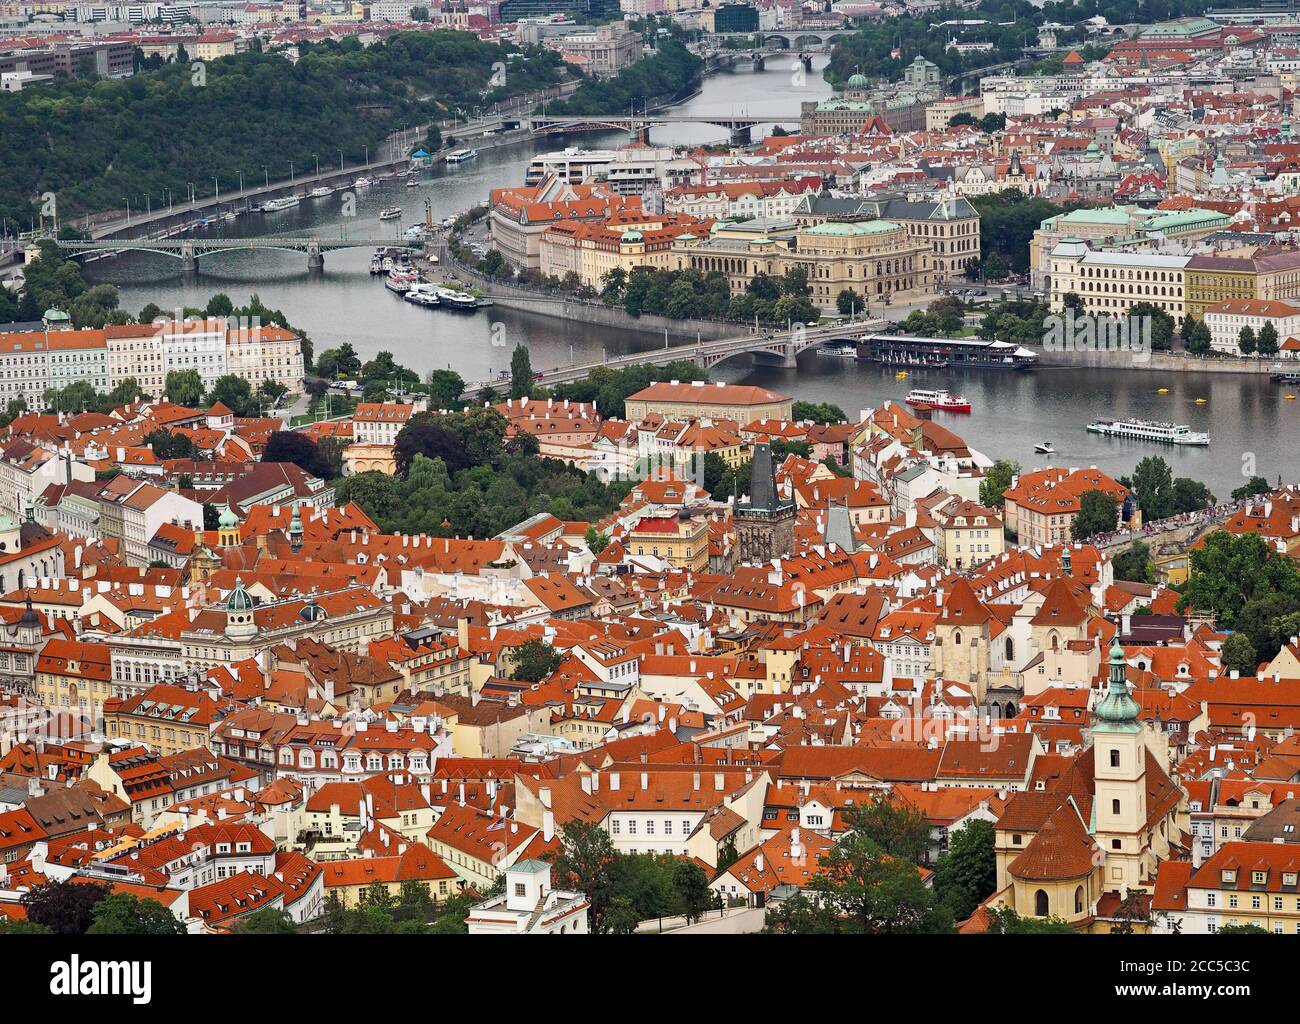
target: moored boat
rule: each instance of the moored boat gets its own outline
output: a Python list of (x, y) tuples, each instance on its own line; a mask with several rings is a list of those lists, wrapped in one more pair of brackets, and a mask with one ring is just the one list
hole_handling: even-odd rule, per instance
[(971, 412), (971, 403), (960, 395), (954, 395), (945, 390), (913, 389), (906, 398), (905, 402), (914, 407), (926, 407), (945, 411), (964, 412)]
[(1135, 419), (1128, 420), (1095, 421), (1087, 425), (1086, 429), (1090, 432), (1103, 435), (1170, 444), (1205, 446), (1211, 443), (1210, 434), (1203, 432), (1194, 432), (1188, 425)]

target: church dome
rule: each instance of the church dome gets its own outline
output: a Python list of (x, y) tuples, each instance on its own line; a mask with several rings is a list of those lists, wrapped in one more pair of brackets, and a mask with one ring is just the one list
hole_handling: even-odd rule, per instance
[(848, 78), (846, 88), (850, 90), (866, 90), (869, 85), (867, 78), (860, 73), (855, 73)]
[(239, 525), (239, 520), (229, 505), (226, 505), (224, 509), (220, 514), (218, 524), (220, 529), (236, 529)]
[(226, 607), (227, 612), (249, 612), (253, 610), (253, 600), (242, 584), (242, 579), (237, 578), (235, 586), (227, 598)]

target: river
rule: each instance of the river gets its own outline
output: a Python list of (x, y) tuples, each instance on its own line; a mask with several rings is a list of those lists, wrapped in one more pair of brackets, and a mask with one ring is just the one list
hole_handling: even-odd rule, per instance
[[(1052, 465), (1098, 466), (1115, 476), (1128, 472), (1144, 454), (1163, 454), (1177, 474), (1204, 480), (1221, 499), (1251, 474), (1293, 480), (1300, 402), (1283, 400), (1284, 389), (1260, 377), (1114, 369), (1041, 369), (1031, 372), (937, 370), (897, 381), (892, 370), (813, 352), (801, 356), (798, 371), (750, 364), (743, 356), (714, 369), (714, 379), (767, 386), (802, 399), (837, 403), (851, 416), (888, 398), (901, 399), (912, 386), (957, 389), (974, 403), (971, 414), (937, 414), (937, 418), (991, 457), (1012, 458), (1029, 468), (1048, 462), (1032, 450), (1036, 442), (1051, 440), (1057, 449)], [(474, 314), (418, 308), (387, 291), (368, 271), (370, 252), (360, 248), (327, 253), (324, 274), (309, 274), (303, 254), (242, 250), (203, 258), (199, 276), (183, 280), (172, 258), (137, 253), (89, 263), (86, 277), (118, 285), (123, 306), (134, 313), (151, 301), (166, 309), (202, 305), (219, 290), (241, 305), (254, 292), (311, 336), (317, 352), (349, 341), (364, 359), (384, 349), (418, 372), (451, 367), (470, 380), (482, 380), (507, 368), (516, 341), (528, 346), (535, 370), (663, 345), (661, 336), (613, 331), (498, 308)], [(534, 153), (563, 147), (565, 140), (554, 137), (486, 151), (461, 166), (436, 165), (414, 190), (390, 180), (356, 192), (355, 216), (343, 217), (339, 194), (278, 213), (250, 215), (209, 230), (224, 236), (309, 234), (374, 238), (396, 237), (401, 228), (423, 218), (426, 199), (438, 220), (484, 201), (491, 188), (522, 184), (525, 165)], [(762, 73), (745, 66), (706, 79), (700, 92), (679, 107), (687, 115), (795, 112), (800, 101), (830, 94), (820, 73), (827, 58), (817, 57), (811, 74), (801, 74), (790, 59), (770, 59)], [(1210, 448), (1166, 448), (1086, 434), (1084, 427), (1094, 417), (1130, 415), (1188, 423), (1213, 435)], [(655, 143), (725, 142), (726, 130), (706, 125), (675, 125), (654, 130)], [(626, 136), (616, 133), (570, 137), (568, 145), (620, 145)], [(402, 221), (379, 221), (378, 211), (391, 204), (403, 207)]]

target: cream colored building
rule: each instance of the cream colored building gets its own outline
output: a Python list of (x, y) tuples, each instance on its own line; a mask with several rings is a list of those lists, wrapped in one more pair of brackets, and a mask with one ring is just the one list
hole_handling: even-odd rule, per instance
[(1063, 312), (1065, 295), (1073, 293), (1081, 300), (1084, 313), (1093, 316), (1119, 318), (1127, 316), (1130, 307), (1139, 303), (1149, 303), (1165, 312), (1180, 326), (1185, 314), (1184, 270), (1190, 257), (1111, 251), (1093, 251), (1083, 240), (1063, 239), (1052, 250), (1049, 257), (1050, 273), (1050, 307), (1055, 312)]

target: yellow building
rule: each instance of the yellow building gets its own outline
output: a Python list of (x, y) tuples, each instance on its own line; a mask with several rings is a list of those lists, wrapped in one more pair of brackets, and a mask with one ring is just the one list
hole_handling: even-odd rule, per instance
[(555, 225), (541, 234), (539, 257), (541, 274), (562, 279), (571, 274), (576, 275), (584, 285), (601, 289), (609, 272), (619, 269), (629, 276), (638, 267), (667, 270), (673, 267), (672, 247), (675, 241), (708, 230), (710, 224), (685, 215), (662, 215), (656, 218), (630, 217), (623, 215), (612, 221), (597, 223), (572, 221)]
[(958, 569), (969, 568), (1003, 554), (1005, 547), (1003, 522), (995, 510), (967, 500), (940, 511), (939, 552), (942, 564)]
[(706, 519), (671, 517), (642, 518), (626, 537), (625, 548), (629, 554), (656, 557), (665, 560), (677, 569), (688, 569), (698, 572), (706, 571), (708, 564), (708, 525)]
[(728, 420), (745, 423), (763, 419), (788, 420), (792, 418), (793, 399), (760, 387), (698, 381), (655, 382), (625, 399), (625, 415), (628, 422), (638, 422), (654, 414), (670, 418)]
[(720, 273), (727, 278), (732, 295), (743, 294), (755, 276), (782, 277), (788, 270), (801, 269), (806, 273), (813, 304), (832, 310), (841, 291), (851, 289), (870, 303), (929, 294), (933, 289), (932, 246), (911, 236), (905, 226), (887, 219), (849, 222), (830, 221), (797, 229), (788, 237), (771, 237), (760, 228), (748, 230), (745, 225), (719, 228), (706, 240), (684, 234), (673, 247), (676, 269), (694, 269), (703, 274)]
[(1166, 312), (1178, 326), (1182, 323), (1185, 313), (1185, 269), (1190, 257), (1114, 251), (1094, 251), (1081, 239), (1063, 239), (1050, 251), (1050, 307), (1055, 313), (1065, 310), (1065, 296), (1072, 294), (1080, 299), (1085, 314), (1096, 317), (1123, 318), (1134, 304), (1148, 303)]
[(1185, 303), (1187, 315), (1202, 319), (1208, 307), (1233, 299), (1255, 299), (1258, 278), (1253, 259), (1245, 257), (1218, 255), (1198, 255), (1190, 258), (1184, 270)]
[(65, 710), (85, 717), (97, 726), (103, 720), (104, 702), (113, 696), (109, 650), (107, 646), (55, 637), (47, 642), (37, 658), (34, 687), (37, 698), (46, 708)]
[(127, 740), (144, 745), (165, 756), (208, 745), (211, 729), (219, 720), (221, 705), (206, 693), (168, 684), (157, 684), (139, 694), (123, 699), (110, 699), (104, 706), (104, 732), (107, 737)]

